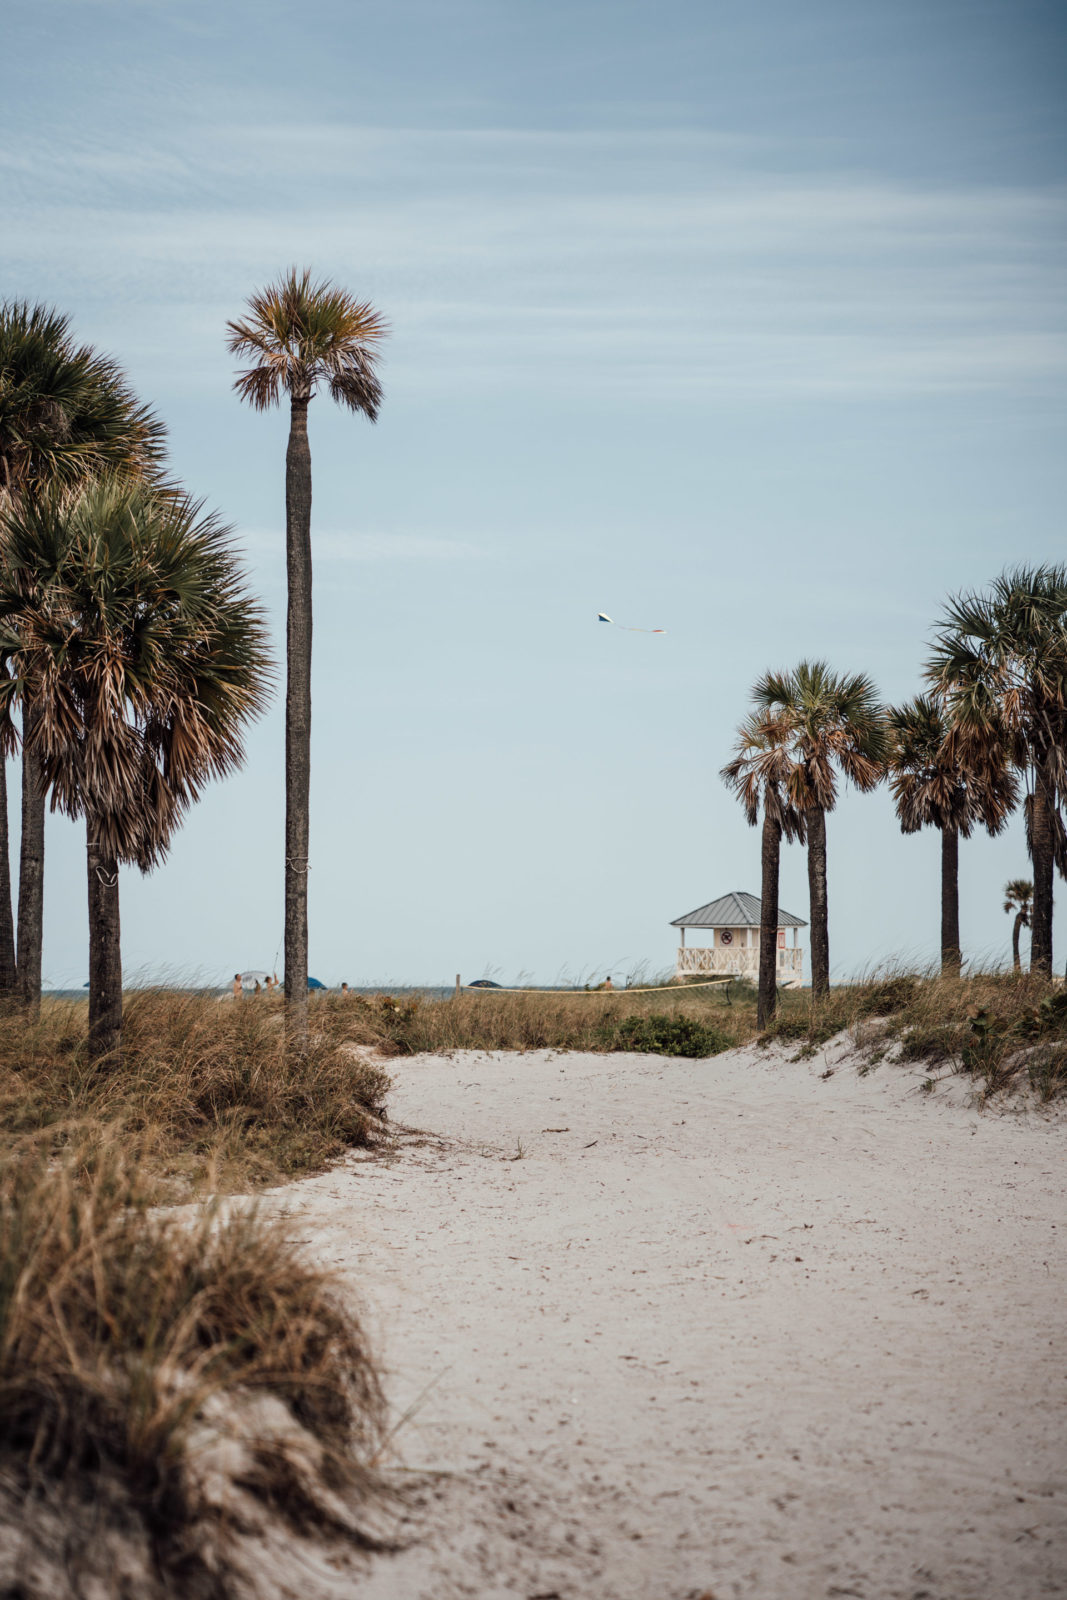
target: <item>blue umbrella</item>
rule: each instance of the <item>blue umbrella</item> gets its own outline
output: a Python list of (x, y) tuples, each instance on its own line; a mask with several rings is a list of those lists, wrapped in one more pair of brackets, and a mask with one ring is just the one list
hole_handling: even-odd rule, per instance
[(308, 977), (308, 990), (323, 990), (328, 987), (318, 979), (313, 977)]

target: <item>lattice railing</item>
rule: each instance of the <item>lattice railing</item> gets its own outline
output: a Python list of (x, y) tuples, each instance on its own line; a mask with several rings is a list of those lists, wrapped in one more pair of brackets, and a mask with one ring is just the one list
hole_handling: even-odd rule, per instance
[[(677, 954), (676, 975), (725, 974), (754, 974), (758, 972), (759, 958), (758, 946), (748, 947), (739, 945), (724, 947), (697, 947), (679, 948)], [(780, 972), (801, 974), (803, 969), (803, 951), (800, 947), (777, 950), (777, 967)]]

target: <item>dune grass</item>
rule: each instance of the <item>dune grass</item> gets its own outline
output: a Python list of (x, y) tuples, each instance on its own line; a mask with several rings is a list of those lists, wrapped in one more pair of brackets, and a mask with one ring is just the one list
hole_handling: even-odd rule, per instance
[(47, 1001), (37, 1024), (0, 1015), (0, 1521), (0, 1593), (51, 1600), (105, 1591), (116, 1563), (138, 1574), (130, 1592), (237, 1600), (272, 1531), (364, 1543), (384, 1437), (379, 1379), (357, 1321), (338, 1302), (329, 1276), (303, 1262), (278, 1227), (245, 1206), (152, 1210), (155, 1203), (203, 1188), (231, 1192), (317, 1170), (353, 1146), (381, 1141), (388, 1079), (380, 1058), (469, 1050), (637, 1050), (702, 1057), (748, 1042), (783, 1042), (803, 1055), (847, 1031), (871, 1066), (888, 1055), (968, 1074), (983, 1097), (1027, 1086), (1043, 1101), (1067, 1094), (1067, 992), (1029, 976), (980, 972), (957, 980), (897, 970), (836, 988), (816, 1006), (807, 991), (785, 992), (773, 1027), (757, 1035), (754, 991), (678, 988), (662, 993), (466, 993), (441, 1001), (389, 996), (316, 996), (310, 1007), (312, 1042), (304, 1057), (285, 1057), (280, 1002), (261, 997), (234, 1003), (200, 993), (148, 990), (128, 996), (122, 1057), (90, 1063), (85, 1003)]
[(680, 985), (665, 992), (633, 990), (608, 993), (463, 992), (442, 1002), (386, 996), (320, 996), (312, 1010), (318, 1027), (337, 1039), (358, 1042), (387, 1056), (456, 1050), (628, 1050), (704, 1057), (757, 1040), (793, 1043), (806, 1054), (843, 1031), (851, 1031), (872, 1065), (895, 1045), (904, 1060), (926, 1060), (971, 1075), (983, 1096), (1029, 1086), (1044, 1102), (1067, 1093), (1067, 992), (1039, 978), (1007, 972), (976, 972), (952, 979), (929, 972), (892, 968), (835, 988), (815, 1005), (808, 990), (782, 990), (776, 1020), (761, 1034), (757, 1030), (755, 990), (748, 983), (734, 983), (729, 990)]
[[(608, 992), (466, 991), (442, 1001), (384, 995), (341, 997), (332, 993), (317, 998), (312, 1011), (313, 1025), (329, 1032), (333, 1037), (372, 1047), (387, 1056), (466, 1049), (523, 1051), (541, 1049), (604, 1051), (661, 1048), (665, 1054), (679, 1053), (675, 1046), (690, 1044), (683, 1053), (714, 1054), (754, 1036), (755, 996), (747, 985), (733, 984), (729, 1003), (723, 990), (680, 985), (665, 991), (639, 990)], [(659, 1045), (634, 1041), (654, 1036)]]
[(842, 1031), (850, 1030), (872, 1063), (889, 1052), (969, 1074), (986, 1096), (1027, 1086), (1046, 1102), (1067, 1093), (1067, 993), (1027, 974), (977, 972), (955, 980), (901, 968), (836, 987), (815, 1006), (808, 991), (785, 991), (771, 1028), (758, 1035), (754, 989), (736, 982), (729, 990), (681, 985), (667, 990), (604, 993), (464, 992), (446, 999), (325, 994), (310, 1003), (311, 1045), (305, 1057), (285, 1057), (280, 1001), (260, 996), (236, 1003), (192, 991), (145, 990), (128, 995), (122, 1059), (89, 1063), (84, 1002), (46, 1001), (39, 1023), (28, 1026), (17, 1015), (0, 1016), (0, 1139), (9, 1148), (41, 1147), (53, 1151), (116, 1128), (158, 1176), (160, 1197), (209, 1184), (219, 1191), (238, 1191), (320, 1170), (348, 1149), (383, 1140), (388, 1057), (462, 1050), (638, 1051), (703, 1057), (762, 1038), (809, 1052)]
[(158, 1176), (162, 1194), (193, 1190), (207, 1182), (217, 1191), (241, 1190), (319, 1170), (345, 1151), (380, 1139), (389, 1078), (381, 1066), (354, 1053), (334, 1031), (317, 1031), (305, 1056), (285, 1055), (280, 1006), (260, 1002), (228, 1003), (202, 992), (146, 990), (127, 995), (121, 1058), (91, 1062), (87, 1046), (87, 1008), (84, 1002), (45, 1001), (39, 1022), (28, 1025), (18, 1014), (0, 1015), (0, 1135), (7, 1146), (58, 1149), (118, 1130)]
[(0, 1558), (0, 1592), (30, 1596), (79, 1594), (101, 1558), (105, 1569), (92, 1592), (110, 1592), (107, 1565), (115, 1553), (93, 1548), (102, 1528), (123, 1543), (123, 1560), (143, 1569), (140, 1592), (155, 1594), (155, 1576), (168, 1578), (159, 1592), (222, 1597), (244, 1591), (229, 1574), (228, 1529), (254, 1527), (264, 1510), (299, 1532), (314, 1528), (360, 1541), (360, 1509), (377, 1495), (374, 1460), (383, 1443), (384, 1407), (375, 1366), (355, 1315), (336, 1296), (330, 1275), (304, 1262), (276, 1223), (245, 1207), (200, 1207), (194, 1215), (150, 1210), (155, 1176), (113, 1136), (49, 1158), (42, 1152), (8, 1158), (0, 1167), (0, 1495), (18, 1510), (7, 1529)]
[(982, 1098), (1029, 1088), (1044, 1103), (1067, 1094), (1067, 990), (1035, 976), (1005, 972), (971, 972), (958, 979), (896, 969), (834, 990), (816, 1007), (794, 996), (782, 1009), (765, 1037), (796, 1042), (806, 1053), (842, 1031), (849, 1030), (871, 1065), (891, 1051), (902, 1061), (924, 1061), (970, 1076)]

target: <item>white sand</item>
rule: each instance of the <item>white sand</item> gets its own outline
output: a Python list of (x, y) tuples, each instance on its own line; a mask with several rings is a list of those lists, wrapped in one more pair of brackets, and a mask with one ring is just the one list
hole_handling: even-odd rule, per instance
[(982, 1114), (918, 1089), (924, 1073), (886, 1065), (861, 1078), (839, 1044), (809, 1063), (749, 1050), (698, 1062), (632, 1056), (468, 1054), (396, 1062), (392, 1117), (442, 1137), (404, 1146), (392, 1162), (358, 1160), (277, 1194), (314, 1254), (351, 1275), (388, 1368), (397, 1417), (416, 1406), (394, 1439), (400, 1462), (446, 1475), (423, 1480), (420, 1545), (379, 1559), (355, 1591), (365, 1600), (560, 1596), (560, 1600), (812, 1600), (845, 1595), (870, 1600), (1025, 1600), (1067, 1593), (1064, 1121), (1045, 1116)]

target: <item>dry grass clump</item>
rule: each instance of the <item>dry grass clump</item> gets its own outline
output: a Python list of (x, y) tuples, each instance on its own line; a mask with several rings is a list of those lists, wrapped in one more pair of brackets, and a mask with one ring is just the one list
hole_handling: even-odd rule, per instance
[(805, 1055), (844, 1031), (860, 1036), (872, 1062), (896, 1044), (905, 1060), (945, 1061), (976, 1077), (986, 1095), (1028, 1084), (1044, 1101), (1067, 1092), (1067, 994), (1039, 978), (1004, 972), (975, 972), (954, 980), (926, 972), (891, 968), (854, 983), (837, 986), (815, 1005), (807, 990), (782, 990), (777, 1018), (762, 1035), (757, 1034), (755, 991), (748, 983), (734, 983), (729, 990), (680, 986), (661, 992), (635, 990), (610, 993), (463, 992), (442, 1002), (388, 996), (319, 996), (312, 1006), (313, 1025), (334, 1038), (368, 1046), (386, 1056), (456, 1050), (627, 1050), (706, 1057), (757, 1039), (795, 1042)]
[(372, 1047), (386, 1056), (457, 1050), (533, 1050), (545, 1048), (590, 1051), (634, 1050), (654, 1047), (634, 1042), (653, 1020), (662, 1044), (687, 1038), (700, 1044), (699, 1054), (711, 1055), (754, 1036), (755, 1000), (746, 986), (733, 985), (729, 1004), (722, 989), (696, 989), (680, 985), (662, 992), (634, 990), (610, 993), (466, 991), (443, 1001), (384, 995), (318, 996), (311, 1007), (312, 1024), (337, 1039)]
[(195, 1184), (210, 1174), (213, 1186), (231, 1191), (320, 1169), (343, 1152), (378, 1138), (389, 1080), (382, 1067), (357, 1056), (336, 1035), (318, 1030), (304, 1056), (285, 1055), (280, 1006), (260, 999), (236, 1003), (195, 992), (146, 990), (130, 994), (126, 1004), (121, 1058), (92, 1063), (87, 1048), (87, 1010), (83, 1002), (45, 1001), (39, 1023), (28, 1025), (16, 1015), (0, 1016), (0, 1128), (7, 1141), (62, 1147), (88, 1126), (118, 1126), (148, 1156), (159, 1175)]
[(0, 1593), (30, 1600), (95, 1593), (226, 1597), (243, 1592), (241, 1571), (273, 1528), (366, 1543), (361, 1520), (374, 1495), (373, 1460), (382, 1443), (384, 1409), (377, 1373), (356, 1318), (335, 1298), (330, 1277), (300, 1259), (277, 1225), (246, 1209), (223, 1213), (216, 1205), (190, 1215), (149, 1211), (152, 1177), (111, 1143), (48, 1162), (40, 1155), (9, 1160), (0, 1171), (0, 1512), (7, 1526), (0, 1542)]
[(809, 1050), (844, 1030), (862, 1030), (865, 1047), (875, 1059), (897, 1044), (901, 1060), (949, 1064), (978, 1080), (984, 1097), (1028, 1086), (1045, 1102), (1067, 1093), (1067, 991), (1039, 977), (1008, 972), (974, 972), (958, 979), (897, 971), (854, 984), (837, 987), (815, 1009), (803, 995), (790, 995), (767, 1037), (796, 1040)]

